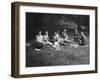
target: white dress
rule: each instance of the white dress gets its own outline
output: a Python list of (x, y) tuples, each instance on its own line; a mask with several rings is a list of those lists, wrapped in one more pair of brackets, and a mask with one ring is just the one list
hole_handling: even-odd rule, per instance
[(43, 36), (41, 35), (37, 35), (36, 37), (36, 41), (40, 43), (44, 43), (43, 38)]

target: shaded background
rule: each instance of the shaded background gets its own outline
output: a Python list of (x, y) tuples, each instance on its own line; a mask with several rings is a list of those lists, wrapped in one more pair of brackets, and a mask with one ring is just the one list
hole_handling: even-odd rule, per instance
[(26, 12), (26, 41), (29, 41), (35, 39), (36, 34), (38, 34), (38, 33), (41, 29), (43, 35), (46, 29), (49, 33), (50, 37), (54, 34), (54, 32), (59, 30), (61, 33), (63, 29), (67, 29), (67, 31), (68, 35), (72, 35), (75, 34), (75, 30), (76, 28), (80, 31), (84, 31), (87, 36), (89, 36), (89, 15), (77, 15), (61, 14), (53, 14), (49, 13), (51, 14), (47, 13), (34, 13)]

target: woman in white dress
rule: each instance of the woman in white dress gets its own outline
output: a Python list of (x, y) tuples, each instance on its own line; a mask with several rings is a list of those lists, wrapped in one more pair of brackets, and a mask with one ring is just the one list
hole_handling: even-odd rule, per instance
[(36, 50), (40, 51), (42, 48), (44, 44), (43, 36), (41, 31), (40, 30), (38, 35), (36, 35), (35, 47), (35, 51)]
[(38, 35), (36, 35), (36, 41), (40, 43), (43, 43), (44, 44), (42, 32), (40, 30)]

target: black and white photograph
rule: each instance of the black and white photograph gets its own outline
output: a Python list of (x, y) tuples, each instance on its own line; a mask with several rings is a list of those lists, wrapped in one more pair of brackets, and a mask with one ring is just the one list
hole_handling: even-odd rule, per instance
[(97, 73), (97, 7), (89, 6), (68, 5), (47, 4), (37, 3), (32, 3), (16, 2), (12, 4), (12, 57), (12, 76), (17, 77), (31, 77), (48, 76), (76, 74), (95, 73)]
[(89, 15), (80, 15), (74, 14), (76, 15), (66, 14), (59, 14), (41, 13), (34, 13), (26, 12), (26, 67), (46, 66), (52, 66), (69, 65), (76, 65), (85, 64), (89, 64), (89, 57), (90, 59), (89, 53), (90, 55), (89, 48), (90, 48), (89, 41), (90, 41), (89, 34), (89, 30), (90, 26), (89, 22), (90, 20)]

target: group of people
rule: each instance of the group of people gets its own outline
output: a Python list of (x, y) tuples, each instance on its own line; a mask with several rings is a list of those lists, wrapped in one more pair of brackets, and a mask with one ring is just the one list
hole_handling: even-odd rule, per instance
[(35, 50), (40, 50), (44, 47), (43, 46), (54, 48), (57, 50), (59, 50), (63, 47), (67, 45), (72, 45), (70, 44), (74, 45), (72, 44), (76, 45), (80, 45), (84, 43), (84, 39), (85, 41), (87, 39), (83, 32), (81, 32), (81, 38), (79, 38), (77, 32), (76, 34), (73, 39), (74, 40), (70, 40), (67, 34), (67, 32), (65, 28), (61, 34), (63, 35), (60, 35), (59, 31), (55, 32), (54, 33), (53, 38), (51, 41), (47, 30), (46, 32), (45, 30), (45, 34), (43, 36), (41, 31), (38, 31), (40, 32), (36, 35), (35, 46)]

